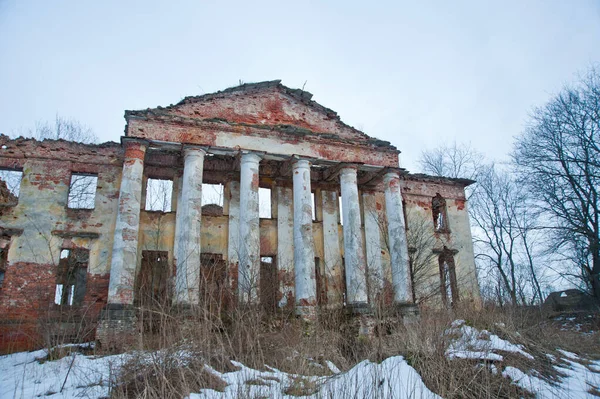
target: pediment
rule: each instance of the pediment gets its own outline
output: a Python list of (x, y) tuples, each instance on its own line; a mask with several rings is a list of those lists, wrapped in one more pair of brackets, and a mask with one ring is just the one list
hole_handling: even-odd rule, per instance
[(199, 96), (187, 97), (177, 104), (164, 108), (160, 107), (143, 111), (126, 111), (126, 118), (153, 115), (159, 115), (163, 119), (171, 117), (180, 120), (189, 120), (195, 122), (212, 121), (252, 127), (271, 127), (270, 132), (283, 134), (288, 133), (296, 134), (304, 132), (312, 134), (324, 135), (333, 139), (373, 144), (382, 147), (392, 147), (388, 143), (371, 138), (364, 133), (342, 122), (336, 112), (323, 106), (312, 100), (312, 94), (299, 89), (290, 89), (277, 81), (245, 84), (214, 93)]

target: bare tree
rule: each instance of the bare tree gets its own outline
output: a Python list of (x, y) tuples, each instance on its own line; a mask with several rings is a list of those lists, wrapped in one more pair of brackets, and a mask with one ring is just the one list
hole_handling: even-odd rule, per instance
[(499, 168), (492, 164), (481, 168), (479, 175), (479, 186), (471, 200), (471, 219), (474, 224), (474, 240), (478, 251), (476, 258), (486, 274), (494, 277), (482, 283), (499, 284), (494, 294), (499, 302), (503, 304), (505, 295), (513, 305), (544, 301), (539, 276), (540, 253), (539, 248), (537, 216), (532, 210), (526, 191), (515, 180), (512, 174)]
[(56, 115), (55, 119), (53, 124), (48, 122), (37, 122), (35, 130), (31, 132), (30, 135), (39, 140), (48, 139), (52, 139), (56, 140), (61, 139), (84, 143), (94, 143), (98, 141), (97, 137), (92, 130), (75, 119), (71, 119)]
[(479, 167), (483, 161), (484, 156), (469, 145), (461, 144), (454, 142), (450, 145), (443, 144), (431, 150), (423, 151), (418, 161), (423, 172), (439, 176), (454, 178), (466, 178), (476, 180)]
[(439, 272), (435, 266), (437, 255), (433, 252), (436, 242), (431, 223), (431, 221), (416, 212), (409, 211), (407, 214), (407, 243), (409, 251), (409, 260), (411, 279), (412, 283), (413, 297), (419, 303), (424, 302), (434, 296), (440, 294), (439, 285), (431, 282), (439, 280), (438, 275)]
[(546, 216), (546, 226), (552, 233), (554, 240), (553, 247), (566, 255), (588, 289), (600, 301), (600, 201), (599, 197), (600, 183), (600, 75), (597, 69), (591, 69), (576, 85), (565, 88), (545, 105), (533, 111), (528, 126), (522, 135), (517, 138), (514, 151), (512, 155), (519, 172), (521, 181), (535, 195), (537, 208)]

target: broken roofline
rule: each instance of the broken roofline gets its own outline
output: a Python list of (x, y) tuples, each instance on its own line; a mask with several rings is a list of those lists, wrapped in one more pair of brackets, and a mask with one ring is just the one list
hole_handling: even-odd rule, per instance
[[(209, 118), (203, 119), (183, 117), (169, 114), (169, 111), (183, 105), (224, 98), (231, 94), (239, 92), (249, 93), (272, 89), (276, 89), (303, 104), (310, 107), (334, 120), (340, 125), (364, 137), (366, 143), (385, 151), (401, 152), (388, 141), (378, 139), (369, 136), (363, 132), (343, 122), (335, 111), (323, 106), (312, 99), (312, 93), (299, 89), (293, 89), (281, 84), (281, 80), (274, 80), (254, 83), (246, 83), (219, 91), (198, 96), (188, 96), (176, 104), (165, 107), (148, 108), (144, 110), (125, 110), (125, 119), (129, 122), (130, 118), (140, 118), (147, 119), (168, 117), (171, 122), (186, 124), (198, 124), (203, 122), (212, 123), (226, 123), (231, 125), (244, 126), (270, 130), (276, 130), (293, 135), (312, 135), (346, 142), (336, 134), (325, 132), (318, 132), (288, 124), (270, 125), (261, 125), (241, 123), (220, 118)], [(127, 126), (124, 132), (127, 136)]]
[(404, 180), (425, 181), (435, 183), (447, 184), (459, 186), (466, 187), (477, 182), (474, 180), (463, 178), (454, 178), (442, 176), (437, 176), (420, 173), (408, 173), (404, 175)]

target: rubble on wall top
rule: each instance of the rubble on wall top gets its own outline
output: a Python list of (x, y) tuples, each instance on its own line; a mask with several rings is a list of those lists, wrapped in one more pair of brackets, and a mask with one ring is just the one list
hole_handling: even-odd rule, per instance
[(123, 153), (123, 149), (120, 143), (112, 142), (107, 142), (99, 144), (90, 144), (71, 141), (60, 139), (48, 139), (38, 140), (34, 138), (19, 137), (14, 139), (6, 135), (0, 134), (0, 156), (7, 159), (28, 158), (41, 158), (67, 160), (84, 160), (89, 163), (113, 163), (122, 158)]
[(5, 144), (11, 142), (18, 145), (22, 143), (34, 143), (54, 145), (57, 144), (63, 144), (80, 146), (87, 147), (102, 148), (121, 147), (120, 143), (109, 141), (101, 143), (86, 143), (66, 140), (61, 138), (59, 139), (54, 139), (46, 138), (39, 140), (33, 137), (27, 137), (21, 136), (14, 138), (4, 134), (0, 134), (0, 144)]
[[(338, 124), (357, 133), (364, 139), (364, 143), (379, 148), (397, 151), (397, 148), (388, 141), (378, 139), (369, 136), (363, 132), (343, 122), (339, 116), (335, 111), (320, 104), (312, 100), (313, 94), (301, 89), (293, 89), (281, 84), (281, 80), (274, 80), (254, 83), (245, 83), (240, 85), (227, 88), (218, 92), (186, 97), (176, 104), (172, 104), (166, 107), (159, 106), (155, 108), (148, 108), (144, 110), (125, 110), (125, 118), (136, 117), (146, 117), (150, 116), (154, 117), (163, 118), (167, 117), (174, 122), (184, 123), (186, 118), (170, 114), (168, 111), (173, 110), (180, 106), (190, 104), (224, 98), (236, 93), (250, 94), (272, 89), (277, 90), (285, 94), (325, 115), (330, 119), (334, 120)], [(329, 134), (326, 132), (315, 132), (295, 126), (287, 125), (282, 125), (272, 126), (268, 128), (275, 128), (283, 133), (296, 134), (317, 134), (324, 138), (327, 136), (332, 139), (339, 138), (334, 134)], [(200, 120), (204, 122), (236, 123), (219, 118), (210, 118)], [(255, 127), (266, 128), (261, 126)]]
[(459, 186), (466, 187), (470, 185), (475, 183), (476, 181), (470, 179), (462, 178), (454, 178), (442, 176), (437, 176), (429, 175), (421, 173), (410, 173), (403, 175), (406, 180), (424, 181), (445, 184), (457, 185)]

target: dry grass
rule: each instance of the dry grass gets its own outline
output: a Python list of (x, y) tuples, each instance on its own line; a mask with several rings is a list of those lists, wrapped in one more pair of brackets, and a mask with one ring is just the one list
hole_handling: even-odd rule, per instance
[[(450, 311), (423, 311), (418, 321), (405, 325), (393, 319), (374, 320), (375, 334), (370, 337), (358, 337), (355, 320), (338, 310), (322, 314), (316, 324), (307, 324), (289, 314), (267, 314), (256, 308), (240, 308), (218, 317), (199, 308), (185, 313), (156, 312), (151, 330), (141, 334), (138, 342), (139, 355), (128, 362), (119, 375), (112, 392), (112, 398), (179, 398), (203, 388), (224, 389), (224, 382), (206, 370), (206, 364), (221, 372), (236, 370), (230, 360), (235, 360), (251, 368), (265, 370), (265, 364), (297, 375), (331, 375), (324, 361), (329, 360), (345, 371), (364, 359), (378, 362), (390, 356), (401, 355), (418, 371), (428, 388), (445, 398), (508, 398), (533, 396), (502, 376), (502, 368), (509, 365), (524, 370), (536, 369), (542, 378), (552, 381), (559, 377), (553, 365), (562, 363), (559, 348), (593, 358), (600, 355), (599, 335), (576, 332), (546, 317), (537, 309), (529, 308), (505, 309), (489, 306), (484, 309), (461, 308)], [(514, 343), (523, 345), (535, 360), (513, 353), (502, 353), (504, 360), (500, 362), (448, 359), (445, 353), (453, 336), (444, 333), (455, 319), (464, 319), (468, 325), (488, 331)], [(286, 393), (293, 395), (312, 394), (317, 388), (299, 377), (296, 383), (286, 389)], [(551, 360), (546, 354), (553, 354), (555, 360)], [(598, 323), (597, 315), (590, 323)], [(259, 380), (250, 383), (265, 384)]]

